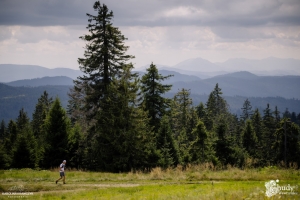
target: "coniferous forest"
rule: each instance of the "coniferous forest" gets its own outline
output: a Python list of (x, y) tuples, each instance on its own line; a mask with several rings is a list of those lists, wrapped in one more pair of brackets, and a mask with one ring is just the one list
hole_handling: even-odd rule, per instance
[(66, 159), (69, 167), (73, 168), (96, 171), (108, 171), (115, 172), (135, 170), (147, 171), (158, 166), (163, 168), (192, 165), (207, 163), (216, 167), (225, 168), (230, 165), (241, 168), (250, 167), (261, 167), (274, 165), (284, 167), (300, 168), (300, 114), (286, 112), (281, 114), (276, 107), (272, 108), (267, 104), (262, 114), (258, 109), (252, 109), (251, 103), (247, 98), (241, 107), (242, 115), (238, 116), (230, 113), (228, 105), (223, 97), (221, 86), (216, 83), (214, 90), (210, 93), (206, 102), (194, 107), (189, 89), (181, 88), (173, 98), (166, 98), (165, 93), (171, 90), (172, 85), (163, 84), (165, 79), (172, 79), (172, 75), (162, 76), (155, 65), (151, 63), (142, 78), (132, 71), (134, 67), (131, 60), (135, 57), (127, 54), (128, 47), (125, 43), (126, 38), (117, 27), (112, 24), (113, 12), (109, 10), (107, 6), (97, 1), (94, 6), (97, 15), (88, 14), (87, 34), (80, 37), (86, 44), (83, 57), (78, 59), (79, 68), (85, 74), (74, 81), (74, 86), (69, 93), (69, 102), (66, 111), (62, 106), (60, 100), (49, 96), (46, 90), (40, 97), (31, 120), (24, 110), (20, 110), (18, 118), (6, 124), (3, 119), (0, 126), (0, 169), (17, 168), (39, 168), (46, 169), (57, 167), (62, 160)]

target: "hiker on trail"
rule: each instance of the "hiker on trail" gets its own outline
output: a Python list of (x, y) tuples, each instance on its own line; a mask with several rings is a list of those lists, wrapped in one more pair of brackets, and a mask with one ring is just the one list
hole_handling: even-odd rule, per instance
[(63, 184), (65, 184), (65, 171), (64, 173), (65, 168), (66, 160), (62, 160), (64, 161), (60, 164), (60, 177), (57, 181), (56, 179), (56, 185), (58, 181), (62, 179), (63, 179)]

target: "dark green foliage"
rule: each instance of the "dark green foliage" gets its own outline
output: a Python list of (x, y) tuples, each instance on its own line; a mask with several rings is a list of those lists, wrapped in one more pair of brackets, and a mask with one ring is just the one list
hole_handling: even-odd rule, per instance
[(35, 107), (35, 111), (34, 111), (31, 124), (32, 124), (33, 130), (35, 136), (42, 140), (43, 136), (43, 125), (47, 115), (51, 107), (52, 102), (53, 102), (51, 97), (50, 99), (48, 94), (47, 91), (44, 91), (43, 95), (38, 99), (38, 102)]
[(47, 91), (44, 91), (44, 92), (38, 100), (38, 102), (35, 107), (35, 110), (32, 116), (31, 126), (32, 126), (33, 133), (35, 137), (37, 140), (38, 149), (37, 151), (38, 159), (42, 162), (44, 158), (43, 159), (45, 149), (44, 148), (46, 144), (46, 133), (43, 126), (44, 126), (45, 120), (48, 113), (51, 107), (52, 102), (53, 102), (52, 98), (49, 98)]
[(299, 144), (300, 138), (300, 130), (299, 126), (285, 118), (284, 118), (279, 122), (279, 127), (276, 132), (277, 138), (277, 140), (274, 146), (275, 146), (274, 150), (277, 154), (277, 160), (279, 161), (283, 161), (287, 166), (287, 168), (290, 164), (291, 166), (295, 166), (295, 162), (298, 166), (300, 162), (300, 142)]
[(38, 166), (37, 152), (38, 148), (37, 147), (37, 143), (29, 123), (25, 124), (19, 132), (17, 139), (14, 146), (13, 153), (13, 158), (12, 167), (15, 168), (34, 168)]
[(196, 124), (196, 122), (198, 119), (195, 111), (192, 107), (192, 101), (190, 97), (190, 92), (189, 90), (181, 89), (174, 97), (174, 99), (171, 104), (171, 124), (174, 137), (177, 142), (178, 147), (179, 159), (181, 164), (185, 165), (189, 163), (191, 158), (189, 154), (190, 148), (190, 144), (194, 139), (192, 134), (191, 133)]
[(155, 150), (155, 146), (154, 134), (151, 127), (149, 125), (149, 120), (146, 113), (136, 106), (136, 98), (138, 89), (137, 78), (136, 80), (137, 74), (131, 74), (132, 65), (128, 65), (123, 68), (123, 72), (120, 79), (113, 79), (108, 88), (109, 92), (103, 102), (105, 108), (106, 108), (97, 113), (97, 126), (89, 132), (88, 140), (91, 141), (91, 145), (90, 152), (93, 157), (90, 161), (93, 165), (94, 169), (100, 169), (108, 171), (127, 171), (133, 169), (143, 169), (152, 167), (157, 163), (158, 155)]
[(171, 77), (172, 75), (167, 76), (163, 76), (157, 72), (159, 71), (158, 70), (156, 66), (152, 63), (149, 68), (146, 69), (147, 73), (141, 77), (141, 85), (140, 87), (142, 99), (141, 107), (146, 111), (148, 112), (148, 115), (150, 119), (150, 125), (154, 127), (154, 131), (157, 132), (159, 128), (160, 123), (160, 119), (161, 119), (163, 115), (165, 115), (170, 106), (170, 99), (163, 97), (164, 94), (170, 90), (172, 86), (170, 85), (166, 85), (162, 84), (163, 81)]
[(15, 124), (15, 121), (10, 121), (8, 125), (7, 132), (7, 136), (4, 141), (4, 147), (6, 151), (6, 155), (3, 156), (6, 161), (5, 168), (9, 166), (16, 168), (32, 168), (37, 167), (38, 162), (37, 153), (36, 154), (37, 148), (37, 144), (31, 128), (29, 119), (26, 112), (22, 109), (21, 109), (18, 117)]
[(163, 116), (160, 122), (160, 126), (157, 137), (157, 146), (156, 148), (160, 151), (161, 157), (159, 161), (158, 160), (158, 164), (164, 168), (170, 167), (171, 166), (175, 166), (179, 163), (178, 152), (172, 132), (169, 120), (167, 116)]
[(196, 105), (196, 112), (199, 119), (203, 120), (204, 119), (206, 115), (206, 111), (203, 103), (201, 101), (200, 103), (197, 107)]
[[(281, 120), (279, 109), (276, 105), (274, 113), (268, 103), (261, 116), (259, 107), (252, 113), (252, 107), (249, 100), (242, 97), (234, 97), (244, 102), (242, 110), (236, 115), (231, 114), (221, 89), (217, 83), (209, 95), (205, 104), (201, 103), (196, 107), (193, 106), (190, 90), (182, 89), (175, 94), (173, 100), (168, 99), (166, 94), (172, 87), (164, 83), (170, 76), (163, 76), (159, 74), (156, 66), (152, 63), (140, 81), (137, 73), (132, 73), (133, 65), (127, 63), (134, 56), (126, 55), (128, 48), (124, 43), (126, 39), (117, 28), (112, 25), (113, 13), (106, 6), (97, 1), (93, 7), (97, 13), (96, 15), (87, 14), (89, 19), (87, 28), (89, 33), (79, 38), (86, 42), (84, 57), (77, 60), (84, 75), (74, 81), (74, 85), (69, 94), (68, 117), (57, 97), (53, 103), (46, 90), (39, 98), (32, 116), (31, 123), (24, 108), (20, 110), (16, 121), (10, 120), (6, 127), (5, 120), (0, 123), (0, 169), (7, 169), (11, 167), (18, 168), (50, 168), (57, 167), (65, 158), (71, 168), (115, 172), (135, 170), (147, 170), (159, 166), (163, 168), (174, 167), (179, 164), (185, 167), (191, 164), (211, 163), (223, 167), (230, 165), (238, 167), (278, 165), (283, 163), (287, 167), (295, 167), (300, 166), (300, 127), (300, 114), (286, 110)], [(22, 99), (25, 103), (26, 109), (33, 110), (33, 101), (29, 104), (26, 100), (31, 100), (28, 96), (33, 95), (28, 88), (14, 88), (0, 84), (0, 98), (1, 112), (9, 120), (10, 107), (6, 108), (7, 102), (11, 101), (14, 105)], [(253, 102), (267, 100), (271, 102), (270, 98), (248, 98)], [(286, 102), (297, 104), (298, 100), (286, 100)], [(21, 99), (20, 91), (25, 92)], [(282, 101), (282, 97), (275, 100)], [(60, 86), (56, 89), (63, 90)]]
[(198, 164), (207, 162), (211, 162), (215, 164), (217, 163), (217, 159), (215, 156), (215, 152), (213, 147), (214, 139), (212, 135), (208, 132), (207, 131), (203, 122), (199, 120), (195, 128), (193, 129), (192, 134), (195, 138), (195, 140), (191, 142), (191, 147), (190, 151), (191, 157), (191, 162), (195, 164)]
[(279, 124), (279, 123), (281, 119), (280, 115), (280, 111), (279, 111), (277, 106), (275, 106), (275, 109), (273, 114), (274, 114), (275, 119), (275, 123), (278, 124)]
[(0, 169), (5, 169), (9, 168), (10, 164), (11, 164), (12, 160), (8, 153), (7, 152), (7, 151), (4, 145), (2, 144), (0, 144)]
[(68, 136), (68, 148), (67, 146), (69, 160), (68, 161), (68, 166), (73, 167), (77, 169), (79, 169), (82, 167), (81, 164), (83, 159), (84, 153), (83, 141), (83, 137), (81, 128), (79, 124), (75, 124), (70, 132)]
[(210, 94), (208, 100), (206, 104), (207, 109), (212, 116), (218, 116), (218, 115), (226, 113), (228, 111), (227, 106), (227, 104), (225, 100), (221, 95), (223, 94), (217, 83), (214, 89)]
[(254, 157), (257, 155), (255, 155), (257, 150), (256, 150), (258, 142), (254, 129), (250, 120), (247, 120), (246, 123), (245, 128), (243, 132), (243, 145), (245, 149), (249, 154), (250, 156)]
[(51, 108), (47, 115), (43, 128), (44, 128), (46, 135), (45, 139), (46, 139), (44, 158), (43, 162), (43, 166), (47, 168), (52, 167), (57, 167), (62, 160), (67, 159), (68, 154), (68, 135), (70, 131), (70, 121), (67, 116), (65, 111), (62, 107), (60, 102), (58, 98), (56, 98), (53, 103)]
[(244, 122), (245, 121), (251, 117), (253, 113), (251, 104), (249, 100), (247, 99), (249, 98), (247, 98), (244, 103), (243, 105), (242, 112), (243, 112), (241, 116), (241, 118)]
[(107, 99), (109, 85), (112, 79), (119, 77), (123, 69), (123, 67), (129, 59), (134, 57), (126, 54), (128, 47), (123, 44), (126, 39), (121, 33), (120, 30), (112, 25), (113, 12), (109, 10), (105, 4), (101, 5), (99, 1), (95, 1), (93, 8), (97, 11), (97, 15), (87, 14), (89, 23), (87, 27), (89, 34), (79, 37), (86, 42), (84, 58), (79, 58), (78, 61), (81, 70), (85, 75), (81, 76), (78, 81), (85, 85), (85, 107), (87, 110), (90, 117), (94, 117), (99, 109), (103, 109), (101, 101)]
[(263, 127), (264, 127), (262, 139), (262, 149), (264, 153), (264, 162), (272, 164), (274, 164), (274, 159), (276, 156), (274, 149), (274, 146), (276, 138), (275, 132), (276, 130), (275, 121), (272, 110), (271, 109), (269, 105), (270, 104), (267, 104), (267, 108), (264, 110), (263, 121)]
[(89, 20), (88, 28), (89, 34), (81, 37), (87, 44), (85, 48), (84, 58), (79, 58), (78, 61), (81, 71), (85, 74), (77, 80), (74, 90), (78, 95), (83, 94), (78, 98), (74, 97), (71, 107), (74, 110), (83, 110), (86, 119), (90, 121), (84, 141), (87, 146), (85, 159), (86, 167), (95, 170), (120, 171), (127, 171), (131, 169), (142, 169), (151, 167), (156, 165), (158, 157), (155, 146), (154, 134), (149, 124), (149, 120), (146, 113), (142, 110), (136, 107), (137, 103), (137, 95), (138, 89), (137, 75), (131, 72), (133, 66), (126, 62), (134, 57), (126, 54), (128, 47), (124, 45), (125, 38), (118, 29), (112, 25), (113, 12), (108, 10), (107, 6), (97, 1), (94, 5), (94, 9), (98, 12), (96, 16), (87, 13)]
[(227, 119), (227, 116), (231, 114), (228, 111), (228, 106), (226, 101), (222, 96), (223, 92), (222, 94), (221, 88), (219, 88), (218, 83), (217, 83), (214, 89), (210, 94), (208, 99), (206, 103), (206, 115), (204, 118), (204, 122), (207, 127), (207, 128), (209, 131), (213, 129), (215, 127), (213, 126), (218, 126), (219, 122), (225, 119)]

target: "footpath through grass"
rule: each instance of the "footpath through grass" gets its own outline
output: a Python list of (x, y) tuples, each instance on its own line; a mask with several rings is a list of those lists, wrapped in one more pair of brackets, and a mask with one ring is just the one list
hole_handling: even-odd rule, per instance
[[(268, 199), (300, 199), (300, 170), (285, 170), (272, 167), (257, 169), (249, 169), (243, 170), (232, 168), (225, 170), (215, 170), (200, 166), (194, 166), (184, 170), (180, 168), (163, 170), (156, 168), (149, 173), (136, 172), (122, 173), (107, 173), (93, 172), (71, 171), (66, 171), (66, 184), (59, 183), (55, 185), (55, 180), (59, 177), (59, 173), (55, 171), (25, 169), (17, 170), (0, 170), (0, 188), (1, 194), (0, 199), (81, 199), (175, 199)], [(266, 191), (265, 183), (271, 180), (279, 180), (278, 185), (286, 188), (281, 188), (281, 192), (285, 192), (285, 194), (277, 194), (269, 198), (265, 195)], [(293, 185), (293, 193), (290, 192)], [(291, 186), (289, 191), (287, 186)]]

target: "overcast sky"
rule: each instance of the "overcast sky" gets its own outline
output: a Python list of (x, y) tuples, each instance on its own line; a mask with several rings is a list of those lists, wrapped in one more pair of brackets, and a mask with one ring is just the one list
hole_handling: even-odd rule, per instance
[[(104, 0), (99, 2), (106, 4), (114, 13), (113, 25), (118, 26), (127, 39), (126, 43), (130, 48), (128, 53), (137, 57), (131, 61), (138, 67), (152, 63), (150, 62), (171, 66), (186, 59), (198, 57), (214, 62), (222, 62), (232, 58), (238, 58), (261, 59), (269, 57), (290, 58), (300, 59), (300, 0), (203, 0)], [(86, 13), (95, 14), (93, 7), (94, 0), (0, 0), (0, 64), (29, 64), (38, 65), (50, 68), (63, 67), (78, 69), (77, 58), (83, 56), (84, 44), (78, 37), (86, 33), (87, 18)]]

